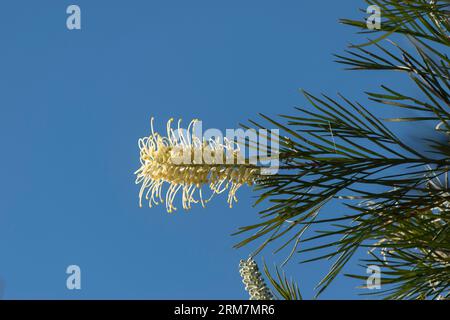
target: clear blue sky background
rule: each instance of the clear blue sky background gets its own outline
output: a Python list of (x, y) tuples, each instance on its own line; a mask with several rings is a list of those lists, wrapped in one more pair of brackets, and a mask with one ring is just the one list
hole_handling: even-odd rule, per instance
[[(229, 235), (239, 227), (258, 221), (257, 212), (265, 206), (253, 209), (254, 194), (244, 188), (239, 191), (239, 204), (228, 210), (225, 197), (217, 197), (205, 210), (197, 207), (189, 212), (178, 211), (172, 215), (166, 214), (164, 207), (138, 208), (138, 187), (134, 183), (133, 172), (139, 167), (137, 139), (149, 134), (149, 118), (155, 116), (158, 129), (163, 129), (168, 118), (202, 119), (204, 127), (232, 128), (261, 112), (270, 115), (293, 112), (293, 107), (308, 105), (297, 89), (304, 88), (316, 93), (341, 93), (364, 102), (363, 90), (376, 90), (380, 83), (391, 83), (380, 74), (343, 71), (343, 67), (333, 62), (332, 53), (341, 53), (347, 44), (364, 40), (354, 29), (338, 24), (338, 19), (344, 17), (364, 19), (364, 2), (357, 0), (335, 1), (200, 0), (104, 1), (16, 1), (2, 3), (0, 14), (0, 148), (0, 277), (5, 299), (92, 298), (158, 299), (163, 298), (214, 299), (218, 298), (247, 299), (238, 272), (238, 261), (250, 253), (252, 246), (238, 250), (231, 248), (240, 238)], [(312, 298), (314, 286), (327, 271), (328, 262), (298, 265), (298, 256), (287, 268), (287, 273), (297, 279), (305, 297)], [(322, 297), (327, 298), (358, 298), (358, 282), (343, 277), (338, 279)], [(82, 291), (67, 291), (65, 268), (71, 264), (80, 265), (82, 272)], [(66, 30), (66, 7), (72, 3), (80, 5), (82, 12), (82, 31)], [(284, 260), (284, 255), (273, 256), (268, 250), (264, 256), (269, 265)], [(365, 272), (353, 266), (346, 271)]]

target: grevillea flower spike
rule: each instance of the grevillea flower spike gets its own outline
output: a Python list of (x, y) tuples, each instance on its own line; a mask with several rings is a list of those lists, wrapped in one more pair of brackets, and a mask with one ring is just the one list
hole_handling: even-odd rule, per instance
[[(228, 203), (231, 208), (233, 201), (237, 201), (236, 192), (243, 184), (252, 185), (260, 175), (260, 170), (257, 166), (248, 164), (243, 161), (239, 146), (235, 143), (224, 139), (224, 144), (216, 140), (203, 141), (194, 134), (194, 128), (198, 120), (191, 121), (186, 131), (180, 128), (181, 120), (178, 121), (178, 130), (176, 131), (172, 128), (173, 118), (167, 122), (167, 136), (162, 136), (153, 129), (153, 117), (151, 123), (151, 136), (139, 139), (140, 157), (141, 167), (134, 173), (137, 175), (136, 184), (141, 184), (139, 196), (141, 207), (143, 198), (148, 201), (150, 207), (165, 202), (167, 212), (171, 213), (175, 210), (174, 201), (178, 192), (182, 192), (182, 205), (184, 209), (190, 209), (192, 203), (200, 202), (203, 207), (215, 195), (228, 190)], [(208, 188), (210, 193), (208, 198), (204, 199), (202, 193), (202, 187)], [(168, 185), (164, 195), (163, 186)]]
[(251, 300), (275, 300), (270, 290), (267, 286), (262, 276), (256, 263), (251, 257), (246, 260), (241, 260), (239, 266), (239, 271), (242, 277), (242, 281), (245, 285), (245, 289), (249, 294)]

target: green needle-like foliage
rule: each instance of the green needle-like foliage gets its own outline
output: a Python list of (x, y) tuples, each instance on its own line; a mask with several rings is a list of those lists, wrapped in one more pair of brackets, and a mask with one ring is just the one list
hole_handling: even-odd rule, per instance
[[(370, 251), (370, 259), (362, 261), (364, 266), (377, 265), (382, 269), (382, 290), (377, 292), (390, 299), (435, 299), (449, 297), (450, 265), (450, 236), (448, 225), (450, 218), (450, 193), (448, 179), (450, 160), (450, 145), (448, 137), (450, 133), (450, 63), (447, 53), (450, 43), (450, 3), (446, 1), (404, 0), (379, 0), (366, 3), (380, 6), (383, 18), (380, 30), (367, 30), (365, 21), (341, 20), (346, 24), (362, 28), (363, 33), (375, 33), (376, 37), (363, 45), (351, 46), (346, 55), (337, 55), (338, 61), (354, 70), (398, 71), (404, 73), (421, 92), (421, 96), (414, 97), (383, 85), (380, 93), (367, 93), (370, 103), (407, 112), (404, 118), (380, 119), (366, 107), (343, 96), (338, 99), (325, 95), (319, 97), (303, 92), (312, 108), (298, 108), (295, 113), (275, 118), (263, 115), (261, 121), (250, 121), (251, 125), (260, 128), (275, 126), (280, 129), (280, 173), (260, 182), (257, 188), (262, 193), (257, 203), (270, 203), (261, 213), (262, 222), (241, 228), (237, 233), (252, 234), (236, 246), (241, 247), (253, 241), (260, 241), (258, 252), (274, 241), (279, 243), (279, 250), (292, 245), (292, 256), (312, 251), (317, 254), (308, 260), (332, 259), (331, 269), (318, 285), (318, 295), (327, 288), (357, 251)], [(436, 134), (443, 137), (426, 140), (427, 150), (419, 150), (393, 132), (398, 121), (411, 122), (411, 131), (419, 124), (436, 129)], [(404, 49), (389, 38), (406, 36), (411, 45)], [(350, 275), (365, 280), (367, 276)], [(335, 205), (336, 201), (342, 203), (342, 209)], [(298, 243), (302, 243), (302, 250), (298, 250)], [(305, 232), (308, 228), (318, 233)]]
[(280, 295), (282, 299), (287, 300), (302, 300), (302, 296), (299, 288), (296, 282), (288, 280), (284, 272), (280, 272), (279, 268), (277, 266), (275, 271), (276, 277), (272, 276), (266, 264), (264, 264), (264, 272), (272, 285), (274, 287), (274, 291)]

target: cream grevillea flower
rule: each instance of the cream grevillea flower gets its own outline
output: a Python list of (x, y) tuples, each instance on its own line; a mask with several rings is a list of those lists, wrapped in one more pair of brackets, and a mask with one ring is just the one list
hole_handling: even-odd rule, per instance
[(239, 265), (240, 269), (240, 273), (246, 290), (250, 296), (250, 300), (273, 300), (274, 298), (270, 290), (267, 286), (263, 279), (258, 267), (256, 263), (253, 259), (249, 258), (246, 260), (241, 260)]
[[(136, 184), (141, 184), (139, 196), (141, 207), (143, 198), (148, 201), (150, 207), (165, 202), (166, 208), (169, 213), (175, 211), (174, 201), (177, 193), (182, 192), (182, 205), (185, 210), (191, 208), (191, 204), (200, 202), (203, 207), (214, 195), (228, 190), (228, 203), (231, 208), (233, 201), (237, 201), (235, 193), (243, 184), (252, 185), (260, 175), (260, 170), (257, 166), (248, 164), (243, 161), (239, 147), (234, 143), (225, 139), (223, 144), (216, 140), (202, 141), (194, 134), (194, 128), (198, 120), (192, 120), (187, 129), (183, 131), (180, 126), (182, 120), (178, 121), (178, 130), (176, 131), (172, 128), (173, 118), (167, 122), (167, 136), (162, 136), (153, 130), (153, 117), (151, 123), (151, 136), (139, 139), (140, 157), (141, 167), (134, 173), (137, 175)], [(206, 200), (203, 196), (201, 188), (208, 188), (210, 194)]]

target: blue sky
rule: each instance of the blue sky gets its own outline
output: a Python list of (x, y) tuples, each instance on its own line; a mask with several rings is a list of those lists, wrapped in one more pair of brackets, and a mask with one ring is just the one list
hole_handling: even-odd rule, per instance
[[(347, 44), (364, 40), (354, 29), (338, 24), (338, 18), (349, 17), (363, 19), (364, 2), (357, 0), (335, 1), (198, 0), (106, 1), (18, 1), (3, 2), (0, 14), (0, 36), (2, 43), (0, 54), (0, 139), (2, 150), (0, 161), (0, 284), (4, 299), (198, 299), (247, 299), (238, 272), (238, 261), (248, 256), (252, 247), (236, 250), (231, 247), (242, 238), (230, 236), (238, 227), (257, 222), (257, 212), (264, 206), (252, 207), (255, 194), (243, 188), (238, 192), (239, 202), (232, 210), (227, 207), (225, 197), (218, 197), (205, 209), (197, 207), (188, 212), (179, 211), (169, 216), (163, 206), (150, 209), (138, 207), (138, 186), (134, 184), (133, 172), (139, 167), (138, 138), (149, 135), (149, 118), (154, 115), (157, 128), (163, 129), (168, 118), (202, 119), (204, 127), (224, 129), (233, 128), (260, 112), (270, 115), (293, 112), (293, 107), (308, 105), (297, 90), (303, 88), (315, 93), (335, 95), (340, 92), (355, 100), (366, 101), (362, 92), (394, 81), (381, 74), (343, 71), (343, 67), (333, 62), (332, 53), (341, 53)], [(285, 271), (297, 279), (305, 297), (312, 298), (314, 286), (327, 271), (328, 262), (299, 265), (296, 257)], [(358, 297), (357, 282), (340, 277), (321, 297), (342, 299)], [(66, 27), (66, 9), (71, 3), (81, 6), (82, 30), (69, 31)], [(78, 264), (82, 271), (82, 290), (66, 290), (66, 266)], [(269, 265), (284, 260), (284, 255), (273, 255), (268, 251), (263, 255)], [(394, 78), (397, 86), (404, 80)], [(346, 271), (362, 271), (352, 267)]]

